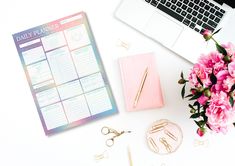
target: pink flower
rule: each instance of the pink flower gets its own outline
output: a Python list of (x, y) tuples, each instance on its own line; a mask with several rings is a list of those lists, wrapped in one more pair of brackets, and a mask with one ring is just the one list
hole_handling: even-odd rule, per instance
[(212, 92), (216, 92), (225, 91), (224, 89), (223, 82), (229, 75), (228, 71), (226, 70), (223, 70), (219, 71), (216, 75), (217, 81), (216, 86), (215, 84), (212, 88)]
[(197, 133), (201, 138), (205, 133), (205, 129), (203, 128), (199, 128), (197, 129)]
[(217, 82), (213, 87), (212, 85), (211, 91), (215, 93), (222, 91), (227, 92), (229, 92), (230, 91), (232, 86), (234, 85), (235, 81), (235, 76), (234, 78), (230, 76), (229, 71), (227, 70), (221, 70), (221, 71), (217, 73), (216, 78), (217, 76)]
[(216, 51), (215, 51), (210, 53), (206, 55), (204, 55), (204, 54), (200, 56), (199, 60), (198, 60), (200, 64), (204, 65), (206, 69), (206, 72), (210, 74), (211, 74), (213, 69), (214, 74), (216, 74), (221, 70), (225, 68), (225, 64), (223, 60), (223, 55), (220, 53)]
[(208, 87), (210, 84), (211, 86), (211, 81), (210, 81), (208, 73), (207, 74), (206, 69), (204, 65), (198, 63), (196, 64), (195, 64), (189, 76), (189, 80), (192, 85), (196, 87), (199, 87), (200, 85), (197, 79), (197, 77), (200, 78), (200, 79), (205, 86)]
[(222, 91), (219, 93), (212, 94), (211, 100), (209, 105), (207, 109), (206, 110), (206, 115), (208, 118), (207, 124), (210, 126), (211, 130), (212, 130), (218, 133), (219, 132), (226, 133), (228, 129), (228, 126), (232, 124), (234, 121), (235, 114), (235, 110), (231, 107), (227, 94)]
[(216, 74), (216, 76), (218, 81), (222, 81), (227, 78), (227, 77), (229, 73), (227, 70), (222, 70), (220, 71)]
[[(235, 106), (233, 107), (235, 96), (235, 91), (233, 86), (235, 85), (235, 46), (231, 43), (221, 45), (213, 38), (213, 34), (210, 30), (206, 30), (203, 32), (203, 36), (206, 41), (211, 39), (215, 42), (217, 50), (209, 53), (201, 55), (197, 62), (191, 70), (187, 81), (184, 79), (181, 73), (181, 85), (183, 82), (184, 85), (182, 89), (181, 94), (183, 98), (189, 98), (190, 101), (194, 100), (194, 104), (188, 104), (191, 109), (192, 116), (190, 117), (195, 118), (196, 124), (200, 127), (197, 129), (197, 133), (200, 137), (204, 135), (206, 129), (208, 128), (218, 133), (226, 133), (230, 127), (234, 127), (235, 117)], [(184, 96), (185, 86), (189, 82), (192, 87), (190, 88), (191, 94)]]
[(234, 62), (235, 58), (234, 60), (235, 56), (234, 58), (235, 54), (235, 46), (230, 42), (227, 44), (228, 45), (224, 44), (221, 46), (224, 47), (228, 54), (228, 55), (232, 56), (232, 59)]
[(196, 90), (195, 89), (191, 89), (191, 92), (194, 96), (196, 94)]
[(235, 62), (232, 62), (228, 64), (228, 71), (230, 75), (234, 78), (235, 78)]
[(203, 95), (201, 95), (197, 100), (201, 105), (205, 105), (207, 101), (209, 98)]
[(214, 70), (213, 71), (215, 75), (220, 71), (226, 69), (226, 65), (222, 59), (221, 61), (214, 64), (213, 68)]
[(235, 78), (233, 78), (229, 76), (226, 76), (228, 77), (224, 80), (222, 85), (223, 89), (225, 92), (229, 92), (230, 91), (232, 86), (233, 86), (235, 82)]
[(207, 29), (203, 32), (203, 36), (206, 41), (210, 40), (212, 36), (212, 31), (211, 31)]

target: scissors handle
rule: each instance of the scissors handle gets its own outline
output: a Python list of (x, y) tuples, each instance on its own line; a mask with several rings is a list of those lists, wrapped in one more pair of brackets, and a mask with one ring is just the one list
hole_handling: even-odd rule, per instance
[(106, 145), (109, 147), (113, 146), (114, 142), (114, 138), (111, 138), (106, 140)]
[(115, 133), (113, 134), (117, 135), (120, 133), (115, 130), (111, 128), (104, 126), (103, 128), (102, 126), (101, 133), (104, 135), (108, 135), (110, 133)]
[(102, 127), (101, 129), (101, 133), (104, 135), (110, 134), (108, 133), (110, 132), (108, 127)]

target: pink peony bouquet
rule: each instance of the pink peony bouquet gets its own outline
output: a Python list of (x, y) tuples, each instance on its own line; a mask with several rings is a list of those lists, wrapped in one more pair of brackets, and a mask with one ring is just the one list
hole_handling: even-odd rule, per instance
[[(186, 98), (193, 103), (188, 105), (190, 109), (191, 117), (198, 126), (197, 132), (199, 136), (203, 136), (206, 130), (209, 129), (217, 133), (227, 133), (227, 131), (235, 125), (235, 109), (234, 104), (235, 92), (234, 94), (235, 86), (235, 47), (231, 42), (226, 45), (220, 45), (212, 36), (220, 31), (219, 30), (212, 34), (212, 32), (208, 30), (204, 30), (203, 36), (206, 41), (213, 40), (215, 43), (217, 50), (201, 56), (191, 70), (188, 79), (185, 79), (183, 73), (181, 73), (181, 79), (177, 82), (184, 85), (181, 92), (182, 99)], [(185, 95), (185, 88), (187, 83), (191, 84), (190, 85), (190, 94)]]

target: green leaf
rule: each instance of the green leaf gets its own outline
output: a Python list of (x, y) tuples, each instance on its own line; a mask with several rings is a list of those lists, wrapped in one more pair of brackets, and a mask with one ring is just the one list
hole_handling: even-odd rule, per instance
[(200, 113), (195, 113), (191, 115), (190, 118), (195, 119), (195, 118), (199, 118), (201, 116)]
[(195, 110), (194, 107), (190, 104), (187, 105), (190, 107), (190, 108)]
[(207, 123), (206, 126), (210, 129), (211, 129), (209, 125)]
[(183, 80), (184, 78), (183, 72), (181, 72), (180, 76)]
[(206, 123), (208, 121), (208, 117), (207, 116), (203, 116), (203, 119)]
[(217, 43), (216, 42), (216, 47), (218, 51), (219, 52), (223, 54), (223, 55), (227, 55), (227, 51), (221, 46)]
[(194, 121), (198, 126), (199, 127), (201, 128), (205, 126), (206, 124), (207, 126), (206, 122), (205, 122), (202, 120), (198, 121), (199, 122), (195, 121)]
[(206, 122), (202, 120), (198, 121), (194, 121), (196, 120), (193, 121), (197, 124), (197, 126), (201, 128), (204, 127), (205, 124), (206, 126)]
[(200, 123), (194, 120), (194, 121), (197, 125), (197, 126), (201, 128), (201, 127)]
[(185, 88), (186, 84), (185, 84), (182, 89), (181, 91), (181, 95), (184, 100), (185, 92)]
[(208, 121), (208, 117), (206, 115), (206, 111), (202, 111), (204, 112), (201, 112), (201, 116), (203, 117), (203, 121), (206, 122)]
[(219, 29), (215, 32), (211, 35), (213, 35), (217, 34), (222, 28)]
[(235, 83), (231, 88), (230, 92), (234, 91), (235, 89)]
[(207, 112), (203, 111), (202, 110), (201, 115), (202, 117), (206, 116), (205, 113)]
[(199, 98), (200, 96), (201, 98), (202, 93), (198, 93), (196, 94), (191, 98), (188, 100), (194, 100)]
[(197, 101), (195, 101), (193, 105), (194, 106), (200, 106), (200, 103)]
[(230, 96), (229, 101), (232, 107), (234, 106), (234, 101), (233, 97)]
[(192, 95), (194, 94), (190, 94), (186, 96), (184, 97), (186, 98), (194, 96)]
[(193, 106), (197, 106), (197, 110), (199, 114), (200, 111), (200, 103), (197, 101), (195, 101), (193, 105)]
[(201, 120), (197, 123), (199, 123), (201, 127), (204, 127), (205, 123), (206, 124), (204, 120)]
[(217, 83), (217, 78), (214, 74), (214, 72), (212, 72), (212, 74), (210, 76), (210, 81), (212, 82), (212, 86), (213, 85)]
[(197, 76), (197, 80), (202, 87), (203, 85), (203, 84), (200, 78)]

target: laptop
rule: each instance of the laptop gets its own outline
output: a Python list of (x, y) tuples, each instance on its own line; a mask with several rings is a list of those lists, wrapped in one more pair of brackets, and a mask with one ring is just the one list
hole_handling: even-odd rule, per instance
[(115, 13), (115, 17), (125, 23), (166, 47), (182, 57), (192, 63), (196, 63), (201, 54), (215, 49), (213, 41), (206, 43), (202, 35), (202, 33), (206, 28), (214, 32), (221, 28), (220, 32), (216, 34), (215, 38), (217, 39), (219, 43), (224, 43), (233, 42), (235, 45), (235, 9), (234, 11), (235, 3), (231, 0), (122, 0)]

